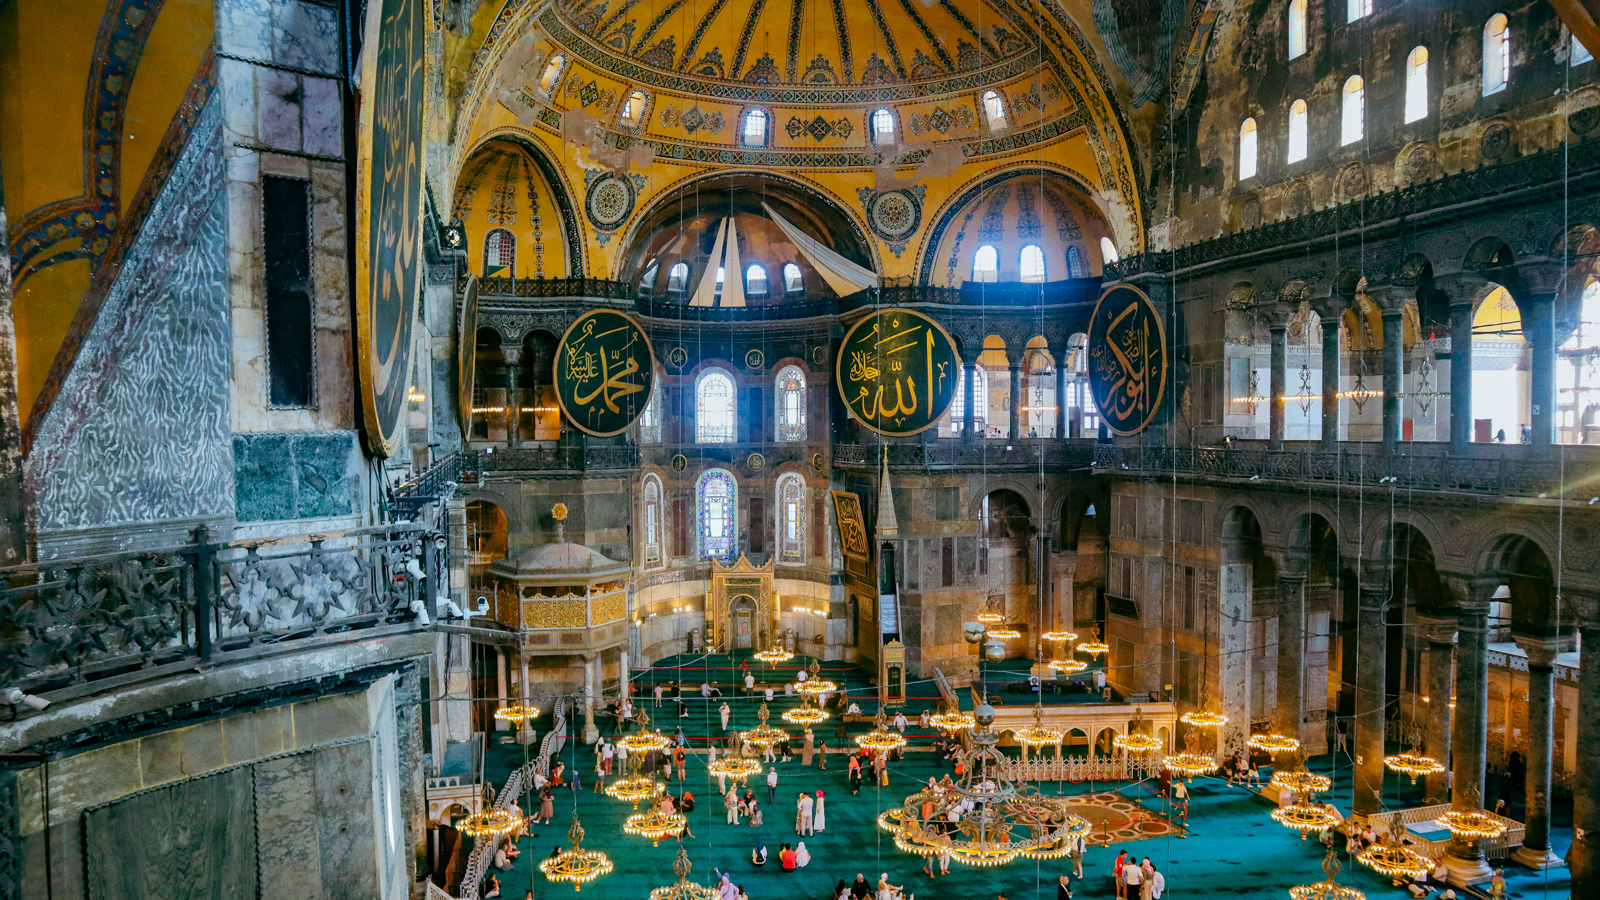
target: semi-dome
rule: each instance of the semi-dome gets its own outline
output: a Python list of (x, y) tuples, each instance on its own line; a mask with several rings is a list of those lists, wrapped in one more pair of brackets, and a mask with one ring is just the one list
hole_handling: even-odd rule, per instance
[[(872, 85), (936, 80), (1019, 62), (1024, 66), (1038, 62), (1037, 32), (1013, 6), (981, 0), (942, 0), (938, 2), (871, 0), (859, 7), (834, 0), (791, 3), (710, 3), (696, 9), (681, 1), (644, 5), (634, 0), (574, 0), (556, 6), (556, 14), (570, 34), (555, 36), (586, 59), (620, 75), (642, 66), (661, 73), (739, 84), (831, 86)], [(706, 84), (706, 93), (723, 93)]]

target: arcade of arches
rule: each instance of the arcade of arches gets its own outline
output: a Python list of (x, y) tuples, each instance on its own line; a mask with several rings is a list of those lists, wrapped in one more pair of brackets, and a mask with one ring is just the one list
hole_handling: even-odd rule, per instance
[[(724, 872), (752, 900), (824, 894), (857, 869), (889, 878), (877, 900), (1036, 894), (1073, 869), (1072, 842), (1034, 846), (1055, 822), (1086, 823), (1083, 892), (1102, 897), (1118, 849), (1146, 859), (1175, 897), (1221, 897), (1332, 880), (1365, 896), (1600, 897), (1600, 130), (1600, 25), (1588, 4), (1534, 0), (866, 0), (515, 0), (0, 1), (0, 897), (260, 896), (544, 896), (579, 842), (611, 860), (593, 890), (657, 900), (681, 846), (705, 885)], [(929, 382), (919, 430), (863, 411), (845, 389), (899, 365), (844, 352), (887, 315), (925, 325)], [(790, 733), (748, 784), (766, 819), (754, 827), (709, 764), (764, 751), (759, 722)], [(1054, 812), (995, 827), (985, 779)], [(616, 802), (600, 789), (627, 775), (660, 782), (671, 809)], [(826, 798), (826, 828), (794, 836), (786, 798)], [(619, 737), (655, 729), (685, 751), (615, 756)], [(899, 813), (902, 800), (948, 773), (981, 810), (936, 787)], [(790, 873), (779, 845), (804, 839), (812, 862)], [(968, 846), (945, 882), (936, 843)], [(940, 710), (973, 714), (972, 731), (926, 720)], [(1326, 780), (1313, 791), (1282, 787), (1301, 768)], [(585, 359), (579, 340), (631, 336)], [(819, 704), (799, 687), (833, 682)]]

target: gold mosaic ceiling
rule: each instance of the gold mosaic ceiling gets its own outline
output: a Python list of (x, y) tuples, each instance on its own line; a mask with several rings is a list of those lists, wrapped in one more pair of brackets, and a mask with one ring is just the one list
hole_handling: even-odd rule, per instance
[(635, 65), (689, 77), (744, 84), (875, 85), (942, 79), (1011, 62), (1038, 62), (1042, 53), (1027, 15), (1005, 3), (982, 0), (610, 0), (571, 0), (555, 8), (560, 21), (608, 59), (582, 53), (592, 63), (624, 76), (636, 74)]

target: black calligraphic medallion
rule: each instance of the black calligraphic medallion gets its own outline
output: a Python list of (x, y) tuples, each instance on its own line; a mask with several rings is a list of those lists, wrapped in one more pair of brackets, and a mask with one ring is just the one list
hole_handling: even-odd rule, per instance
[(387, 457), (398, 449), (398, 426), (409, 395), (413, 344), (412, 335), (422, 278), (421, 238), (424, 207), (424, 27), (429, 15), (423, 0), (377, 0), (368, 5), (363, 52), (362, 99), (358, 129), (359, 159), (357, 175), (356, 238), (356, 301), (362, 408), (369, 448), (374, 454)]
[(1144, 430), (1154, 419), (1161, 406), (1169, 365), (1161, 315), (1143, 291), (1129, 285), (1114, 285), (1103, 292), (1090, 320), (1087, 340), (1089, 384), (1094, 402), (1109, 429), (1117, 435), (1132, 435)]
[(836, 358), (836, 381), (842, 400), (859, 421), (874, 432), (894, 436), (914, 435), (935, 425), (954, 400), (961, 371), (955, 343), (937, 323), (920, 313), (898, 307), (874, 312), (854, 325), (845, 337)]
[(651, 344), (639, 324), (626, 314), (612, 310), (596, 310), (582, 316), (566, 331), (556, 351), (554, 378), (558, 403), (569, 421), (587, 434), (603, 437), (621, 433), (640, 416), (651, 395), (655, 377)]

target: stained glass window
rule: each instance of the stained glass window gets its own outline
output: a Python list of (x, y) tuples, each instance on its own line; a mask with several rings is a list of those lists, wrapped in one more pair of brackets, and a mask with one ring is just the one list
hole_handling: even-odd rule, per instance
[(780, 557), (783, 562), (799, 563), (805, 560), (805, 536), (806, 494), (804, 481), (798, 474), (790, 473), (780, 478), (777, 487), (777, 497), (779, 513), (779, 535)]
[(696, 439), (698, 443), (732, 443), (735, 439), (735, 397), (733, 380), (725, 371), (711, 370), (702, 374), (696, 388)]
[(961, 433), (964, 420), (966, 378), (975, 376), (976, 380), (973, 384), (974, 410), (974, 430), (977, 435), (984, 435), (985, 411), (988, 404), (986, 374), (982, 368), (963, 365), (962, 383), (958, 385), (951, 408), (951, 432), (957, 434)]
[(1074, 245), (1067, 248), (1066, 257), (1069, 278), (1087, 278), (1089, 273), (1084, 261), (1083, 254), (1079, 247)]
[(644, 517), (644, 560), (647, 565), (661, 563), (662, 555), (661, 547), (663, 530), (662, 513), (662, 485), (654, 474), (645, 476), (643, 497)]
[(737, 489), (732, 474), (722, 469), (712, 469), (700, 476), (696, 484), (701, 542), (701, 556), (707, 558), (733, 559), (736, 549), (736, 525)]
[(781, 442), (804, 441), (806, 437), (806, 383), (803, 371), (797, 366), (791, 365), (779, 371), (775, 379), (776, 391), (776, 440)]

